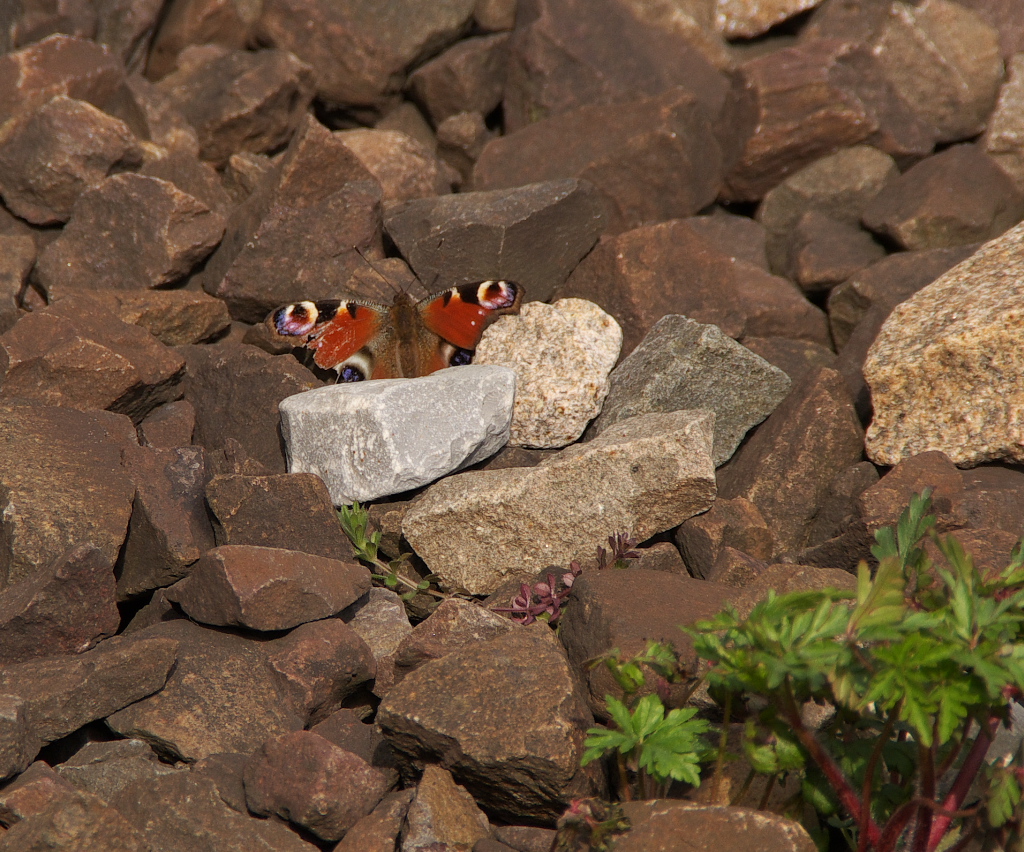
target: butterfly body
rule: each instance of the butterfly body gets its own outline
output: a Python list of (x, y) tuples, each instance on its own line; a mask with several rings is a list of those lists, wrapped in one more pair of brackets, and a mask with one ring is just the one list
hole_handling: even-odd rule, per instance
[(523, 287), (508, 281), (485, 281), (451, 288), (417, 303), (407, 293), (398, 292), (391, 306), (349, 300), (302, 302), (282, 306), (271, 313), (265, 322), (275, 336), (292, 344), (310, 349), (316, 366), (337, 371), (341, 382), (359, 381), (365, 379), (406, 378), (426, 375), (446, 367), (469, 363), (485, 328), (501, 315), (518, 312), (523, 296)]

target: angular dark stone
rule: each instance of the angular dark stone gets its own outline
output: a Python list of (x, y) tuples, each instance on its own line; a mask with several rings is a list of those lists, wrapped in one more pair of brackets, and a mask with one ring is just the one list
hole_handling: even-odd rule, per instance
[(178, 56), (189, 45), (216, 45), (230, 49), (242, 49), (250, 43), (253, 25), (260, 9), (251, 7), (241, 0), (177, 0), (164, 8), (146, 65), (146, 74), (150, 79), (159, 80), (176, 69)]
[(161, 762), (151, 747), (141, 740), (129, 739), (106, 742), (90, 742), (77, 751), (73, 756), (56, 767), (60, 777), (80, 790), (96, 796), (109, 803), (126, 788), (137, 789), (155, 780), (160, 776), (182, 771), (182, 767), (177, 767)]
[(721, 186), (722, 152), (706, 108), (683, 88), (673, 88), (656, 97), (636, 98), (625, 104), (586, 106), (529, 124), (487, 144), (473, 169), (472, 187), (477, 190), (489, 190), (566, 178), (582, 178), (595, 185), (608, 204), (608, 230), (617, 233), (647, 222), (691, 216), (715, 199)]
[(352, 562), (354, 554), (351, 543), (342, 530), (331, 499), (323, 480), (313, 474), (297, 473), (270, 476), (219, 475), (209, 481), (206, 492), (218, 545), (253, 545), (287, 549)]
[(4, 533), (0, 541), (0, 587), (34, 576), (70, 548), (87, 543), (95, 545), (112, 564), (124, 542), (135, 487), (121, 468), (121, 452), (136, 441), (129, 418), (104, 412), (85, 412), (18, 401), (0, 401), (0, 433), (6, 437), (0, 444), (0, 512), (4, 519)]
[(390, 208), (385, 218), (386, 231), (422, 282), (437, 281), (445, 286), (491, 279), (508, 279), (528, 287), (528, 299), (546, 301), (593, 246), (605, 226), (604, 200), (589, 182), (566, 178), (505, 190), (463, 193), (407, 202)]
[(58, 95), (34, 110), (23, 112), (4, 125), (0, 140), (0, 194), (11, 211), (36, 225), (49, 225), (67, 221), (78, 197), (86, 189), (97, 185), (112, 172), (132, 170), (142, 164), (143, 151), (126, 124), (85, 102)]
[(46, 570), (0, 590), (0, 635), (4, 636), (0, 649), (0, 667), (34, 658), (81, 652), (117, 632), (120, 620), (114, 593), (114, 571), (112, 562), (90, 544), (83, 544), (70, 550), (52, 563)]
[(806, 374), (820, 367), (836, 368), (837, 359), (834, 352), (822, 344), (808, 341), (777, 337), (762, 338), (756, 337), (744, 337), (744, 345), (750, 350), (789, 375), (794, 384), (801, 380)]
[(509, 36), (506, 32), (465, 39), (415, 70), (409, 77), (408, 85), (412, 96), (423, 108), (435, 126), (440, 125), (444, 120), (461, 112), (476, 112), (486, 116), (501, 103), (504, 88)]
[(163, 405), (156, 409), (141, 422), (138, 428), (141, 446), (159, 449), (166, 449), (183, 447), (191, 444), (195, 425), (195, 410), (187, 400), (179, 400)]
[(764, 518), (754, 504), (744, 498), (726, 499), (719, 498), (709, 510), (686, 521), (677, 530), (675, 536), (682, 557), (691, 574), (696, 578), (710, 579), (720, 552), (727, 547), (741, 552), (760, 561), (768, 561), (774, 553), (774, 537)]
[(117, 586), (118, 599), (124, 600), (157, 588), (168, 586), (185, 576), (193, 564), (216, 543), (204, 500), (204, 485), (207, 475), (204, 453), (201, 447), (181, 447), (158, 449), (138, 447), (128, 449), (123, 458), (127, 472), (137, 485), (126, 542), (120, 559)]
[(304, 118), (314, 91), (314, 71), (288, 51), (280, 50), (234, 50), (215, 57), (196, 57), (195, 61), (180, 62), (178, 70), (162, 79), (158, 85), (197, 131), (200, 144), (200, 157), (222, 168), (231, 155), (241, 150), (261, 153), (273, 151), (286, 144)]
[(459, 179), (455, 171), (436, 156), (432, 146), (428, 147), (412, 137), (400, 131), (363, 128), (335, 132), (335, 137), (344, 143), (381, 186), (383, 203), (386, 207), (409, 200), (446, 194)]
[(346, 833), (344, 837), (334, 848), (334, 852), (374, 852), (396, 847), (399, 842), (399, 836), (411, 801), (416, 792), (412, 789), (389, 793), (371, 813), (357, 821)]
[[(5, 785), (0, 793), (0, 825), (7, 827), (34, 814), (45, 810), (51, 803), (73, 791), (73, 786), (61, 778), (45, 761), (35, 761), (23, 773)], [(0, 767), (0, 776), (5, 775)]]
[(70, 219), (61, 236), (42, 251), (36, 269), (40, 284), (52, 301), (70, 292), (107, 288), (120, 289), (142, 289), (158, 287), (179, 280), (212, 251), (224, 234), (224, 219), (197, 199), (164, 180), (133, 174), (117, 174), (79, 195)]
[(231, 324), (225, 303), (203, 293), (190, 290), (97, 290), (89, 293), (89, 298), (114, 313), (124, 322), (142, 327), (168, 347), (205, 341), (224, 332)]

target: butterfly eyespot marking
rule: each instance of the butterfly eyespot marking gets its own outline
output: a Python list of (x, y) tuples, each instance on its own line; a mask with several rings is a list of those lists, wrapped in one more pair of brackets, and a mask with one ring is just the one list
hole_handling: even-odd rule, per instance
[(363, 381), (372, 375), (373, 359), (370, 353), (365, 350), (360, 350), (332, 368), (338, 372), (338, 383), (349, 383)]
[(469, 350), (460, 348), (455, 348), (453, 353), (449, 357), (448, 362), (450, 366), (464, 366), (472, 363), (473, 356), (473, 352)]
[(280, 307), (272, 315), (273, 327), (279, 334), (289, 336), (302, 336), (310, 333), (316, 325), (319, 316), (319, 312), (315, 304), (311, 300)]
[(338, 381), (341, 383), (351, 383), (365, 380), (365, 376), (355, 367), (351, 365), (346, 365), (341, 368)]
[(499, 310), (510, 307), (515, 304), (519, 288), (514, 283), (505, 281), (484, 281), (479, 284), (476, 295), (478, 304), (490, 310)]

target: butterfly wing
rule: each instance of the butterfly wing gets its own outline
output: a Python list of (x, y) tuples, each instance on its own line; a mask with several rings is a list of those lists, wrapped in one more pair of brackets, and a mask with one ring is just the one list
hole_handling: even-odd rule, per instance
[(451, 288), (420, 303), (418, 307), (423, 324), (432, 332), (458, 349), (471, 351), (475, 349), (485, 328), (501, 315), (518, 312), (523, 296), (523, 288), (514, 282), (489, 280)]
[(342, 365), (366, 348), (380, 331), (385, 309), (378, 306), (349, 301), (306, 301), (283, 306), (273, 311), (265, 322), (274, 335), (296, 346), (303, 346), (313, 351), (315, 364), (321, 368), (342, 371)]

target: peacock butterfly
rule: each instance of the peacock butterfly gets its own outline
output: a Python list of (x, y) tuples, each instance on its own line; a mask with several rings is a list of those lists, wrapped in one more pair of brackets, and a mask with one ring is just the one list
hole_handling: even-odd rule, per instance
[(485, 328), (501, 315), (518, 312), (524, 293), (522, 286), (509, 281), (488, 280), (454, 287), (416, 303), (406, 292), (397, 292), (390, 307), (351, 300), (305, 301), (279, 307), (266, 318), (266, 325), (276, 338), (312, 350), (314, 363), (319, 367), (336, 371), (341, 382), (423, 376), (447, 367), (468, 364)]

